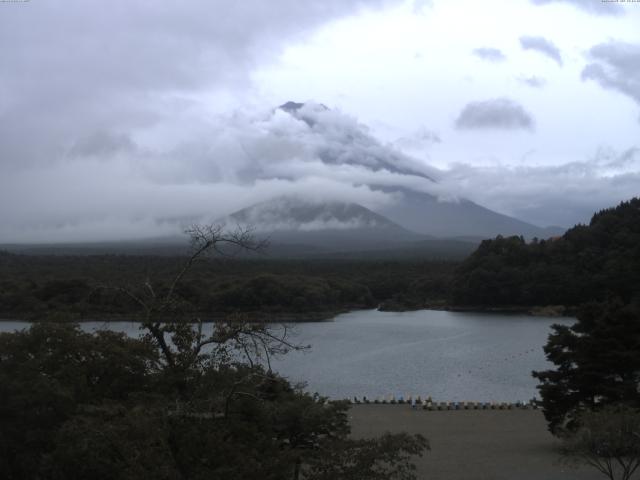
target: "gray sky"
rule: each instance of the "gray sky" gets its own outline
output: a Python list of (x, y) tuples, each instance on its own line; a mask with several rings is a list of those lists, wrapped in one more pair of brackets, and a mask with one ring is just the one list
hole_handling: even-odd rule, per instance
[[(207, 221), (278, 194), (303, 193), (355, 201), (374, 209), (395, 199), (366, 186), (371, 183), (397, 185), (432, 193), (444, 201), (468, 198), (490, 208), (541, 225), (587, 222), (592, 212), (640, 193), (640, 4), (560, 0), (396, 0), (362, 1), (338, 0), (148, 1), (33, 0), (0, 4), (0, 242), (110, 239), (176, 233), (184, 220)], [(314, 128), (272, 107), (290, 100), (327, 105), (329, 112), (311, 105), (308, 114), (319, 122)]]

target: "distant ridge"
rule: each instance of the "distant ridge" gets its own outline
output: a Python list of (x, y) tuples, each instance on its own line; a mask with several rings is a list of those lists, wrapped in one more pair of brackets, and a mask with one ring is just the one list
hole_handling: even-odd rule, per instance
[(404, 227), (423, 234), (441, 238), (449, 238), (453, 237), (474, 239), (483, 238), (492, 238), (498, 235), (508, 236), (515, 235), (522, 236), (528, 239), (536, 237), (542, 239), (564, 234), (565, 229), (558, 227), (540, 227), (494, 211), (465, 199), (450, 202), (439, 201), (437, 197), (426, 193), (412, 191), (408, 189), (384, 187), (384, 191), (402, 194), (402, 202), (381, 207), (380, 213), (391, 218)]

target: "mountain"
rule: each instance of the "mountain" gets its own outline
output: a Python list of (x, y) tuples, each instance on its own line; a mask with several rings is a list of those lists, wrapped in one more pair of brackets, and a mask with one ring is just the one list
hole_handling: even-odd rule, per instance
[(437, 178), (440, 172), (386, 145), (381, 144), (369, 134), (364, 126), (348, 121), (322, 104), (287, 102), (278, 108), (305, 123), (316, 147), (315, 155), (319, 161), (328, 166), (351, 166), (373, 173), (365, 176), (362, 182), (372, 190), (385, 193), (393, 199), (378, 212), (405, 229), (425, 235), (442, 238), (461, 237), (486, 238), (498, 236), (521, 235), (527, 238), (547, 238), (562, 234), (564, 229), (555, 227), (545, 228), (493, 211), (467, 199), (460, 199), (444, 201), (432, 192), (442, 191)]
[(543, 228), (491, 210), (466, 199), (460, 199), (456, 201), (439, 201), (437, 197), (423, 192), (417, 192), (404, 188), (394, 188), (384, 187), (385, 191), (401, 195), (401, 200), (397, 203), (381, 207), (380, 213), (392, 218), (399, 224), (416, 232), (437, 237), (447, 237), (490, 238), (500, 235), (506, 236), (521, 235), (526, 238), (548, 238), (554, 236), (561, 235), (565, 230), (559, 227), (551, 227)]
[[(298, 196), (283, 196), (249, 206), (215, 222), (230, 230), (249, 227), (257, 240), (269, 240), (267, 251), (256, 254), (249, 252), (239, 252), (232, 248), (227, 253), (244, 257), (263, 258), (263, 253), (272, 258), (391, 259), (422, 258), (461, 259), (472, 252), (479, 242), (475, 239), (440, 239), (414, 232), (359, 204), (350, 202), (313, 200)], [(183, 255), (188, 252), (187, 240), (184, 236), (164, 237), (125, 241), (39, 245), (0, 245), (0, 250), (31, 255), (97, 255), (101, 254), (148, 255)]]
[(229, 228), (239, 227), (250, 227), (257, 237), (267, 237), (273, 246), (306, 246), (314, 249), (317, 254), (323, 251), (344, 251), (385, 249), (404, 244), (425, 240), (424, 236), (404, 228), (385, 217), (370, 210), (359, 204), (335, 201), (316, 201), (296, 196), (283, 196), (242, 209), (220, 221)]

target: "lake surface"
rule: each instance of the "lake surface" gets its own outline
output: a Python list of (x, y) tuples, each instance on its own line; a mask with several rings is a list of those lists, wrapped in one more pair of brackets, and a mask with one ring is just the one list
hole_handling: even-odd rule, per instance
[[(290, 353), (272, 361), (272, 367), (293, 382), (306, 381), (308, 390), (335, 398), (362, 397), (374, 398), (391, 395), (429, 395), (436, 401), (526, 401), (537, 395), (536, 380), (531, 377), (531, 371), (549, 368), (542, 349), (553, 323), (572, 324), (573, 319), (516, 315), (423, 310), (411, 312), (381, 312), (373, 310), (363, 310), (340, 315), (326, 322), (289, 324), (295, 343), (312, 345), (308, 351)], [(83, 329), (90, 331), (105, 327), (135, 336), (139, 334), (138, 324), (131, 322), (89, 322), (83, 324)], [(29, 326), (22, 322), (0, 322), (0, 331), (9, 331)]]

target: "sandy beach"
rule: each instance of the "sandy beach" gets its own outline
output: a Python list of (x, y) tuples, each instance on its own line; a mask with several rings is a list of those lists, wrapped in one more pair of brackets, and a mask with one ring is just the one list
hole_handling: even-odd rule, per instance
[(416, 461), (419, 480), (594, 480), (605, 478), (594, 469), (586, 466), (578, 468), (567, 464), (560, 457), (557, 440), (548, 432), (542, 413), (537, 410), (480, 410), (436, 411), (414, 410), (408, 405), (353, 405), (349, 413), (354, 437), (365, 437), (378, 435), (388, 431), (394, 433), (399, 432), (420, 433), (430, 440), (431, 450)]

